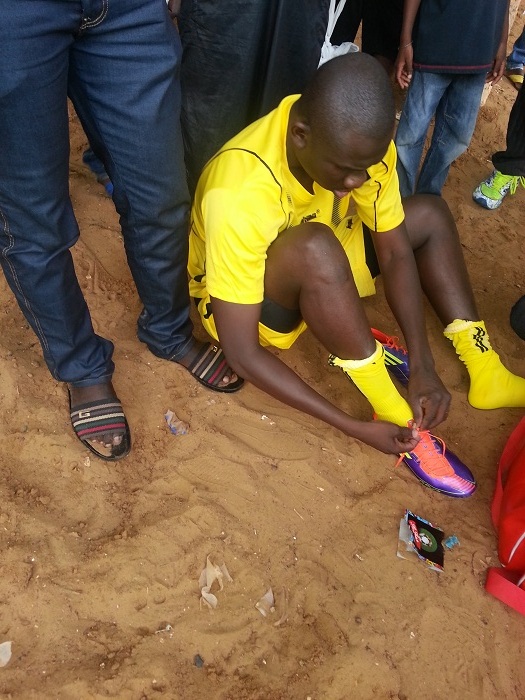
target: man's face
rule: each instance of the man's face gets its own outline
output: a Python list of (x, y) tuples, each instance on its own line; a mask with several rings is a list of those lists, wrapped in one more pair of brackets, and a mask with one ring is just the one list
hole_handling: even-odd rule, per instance
[(303, 146), (296, 150), (296, 156), (303, 170), (317, 183), (326, 190), (333, 191), (336, 196), (343, 197), (353, 190), (361, 186), (368, 178), (367, 170), (383, 158), (390, 142), (390, 138), (374, 139), (351, 133), (341, 134), (331, 140), (317, 137), (314, 132), (310, 131), (306, 134)]

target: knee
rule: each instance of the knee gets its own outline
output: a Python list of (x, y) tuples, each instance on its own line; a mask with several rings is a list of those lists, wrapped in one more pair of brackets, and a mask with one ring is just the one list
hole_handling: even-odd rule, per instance
[(446, 201), (440, 195), (426, 194), (416, 194), (403, 199), (403, 203), (406, 219), (406, 224), (409, 235), (412, 240), (421, 238), (426, 233), (427, 237), (437, 234), (441, 236), (455, 232), (456, 228), (452, 214)]
[(403, 199), (403, 205), (407, 219), (407, 224), (413, 221), (444, 221), (448, 222), (453, 220), (451, 212), (447, 203), (441, 196), (433, 194), (416, 194)]
[(299, 246), (299, 258), (306, 278), (312, 281), (339, 282), (346, 280), (351, 273), (348, 258), (339, 240), (328, 226), (318, 223), (307, 223), (304, 228)]

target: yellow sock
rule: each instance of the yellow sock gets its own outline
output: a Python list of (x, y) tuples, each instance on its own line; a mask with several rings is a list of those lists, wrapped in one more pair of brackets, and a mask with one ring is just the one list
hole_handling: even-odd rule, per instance
[(492, 349), (485, 326), (483, 321), (467, 321), (456, 319), (444, 329), (444, 335), (452, 341), (458, 355), (465, 365), (470, 377), (470, 387), (468, 395), (469, 403), (474, 407), (480, 409), (490, 409), (506, 407), (525, 407), (525, 379), (513, 374), (505, 368), (496, 352)]
[(362, 360), (342, 360), (332, 355), (328, 358), (331, 365), (341, 367), (343, 371), (354, 383), (370, 402), (378, 419), (388, 421), (401, 426), (406, 426), (408, 422), (414, 418), (409, 405), (399, 393), (392, 381), (385, 366), (384, 359), (384, 350), (382, 345), (376, 341), (376, 349), (371, 356)]

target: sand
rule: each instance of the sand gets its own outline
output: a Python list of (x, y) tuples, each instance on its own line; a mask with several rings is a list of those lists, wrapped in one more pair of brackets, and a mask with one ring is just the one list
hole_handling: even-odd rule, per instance
[[(4, 281), (0, 278), (0, 397), (4, 414), (0, 427), (0, 642), (12, 641), (12, 658), (0, 672), (0, 699), (101, 699), (329, 700), (387, 698), (403, 700), (525, 698), (524, 618), (487, 594), (483, 588), (488, 566), (497, 564), (496, 540), (489, 511), (499, 453), (524, 410), (477, 411), (466, 403), (467, 377), (430, 308), (426, 318), (437, 367), (453, 398), (449, 417), (438, 433), (470, 467), (479, 482), (478, 491), (466, 501), (451, 499), (422, 487), (405, 467), (394, 468), (395, 460), (283, 405), (249, 385), (233, 396), (214, 394), (195, 382), (183, 368), (157, 359), (135, 337), (140, 304), (126, 264), (118, 222), (112, 203), (80, 162), (86, 138), (71, 116), (71, 194), (82, 233), (73, 256), (97, 331), (115, 341), (116, 385), (133, 431), (134, 449), (129, 459), (110, 465), (90, 456), (70, 429), (65, 388), (50, 377), (36, 342)], [(523, 216), (525, 193), (522, 188), (496, 212), (486, 212), (471, 201), (472, 188), (490, 171), (489, 154), (504, 145), (506, 122), (516, 91), (503, 81), (482, 107), (471, 148), (453, 165), (444, 193), (456, 219), (477, 300), (495, 346), (511, 369), (525, 375), (525, 345), (511, 331), (507, 318), (512, 303), (524, 293)], [(293, 349), (278, 356), (320, 392), (358, 417), (370, 418), (367, 403), (337, 369), (326, 366), (326, 352), (307, 331)], [(396, 558), (398, 524), (407, 507), (459, 538), (461, 544), (445, 554), (445, 571), (438, 575), (417, 562)], [(200, 603), (199, 577), (208, 557), (215, 565), (225, 564), (233, 580), (214, 588), (219, 605), (212, 610)], [(389, 333), (399, 333), (379, 283), (377, 296), (365, 302), (371, 324)], [(171, 435), (163, 418), (169, 408), (190, 425), (188, 435)], [(271, 586), (275, 594), (275, 612), (264, 617), (254, 605)]]

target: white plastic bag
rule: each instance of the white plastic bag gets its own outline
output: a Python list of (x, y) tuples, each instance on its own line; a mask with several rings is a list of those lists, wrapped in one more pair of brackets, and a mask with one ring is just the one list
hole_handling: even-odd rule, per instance
[(330, 0), (328, 24), (324, 42), (322, 48), (321, 55), (318, 67), (332, 58), (352, 52), (357, 52), (359, 49), (357, 45), (351, 42), (346, 42), (335, 46), (331, 44), (331, 37), (336, 25), (338, 19), (345, 5), (346, 0), (338, 0), (336, 9), (336, 0)]

